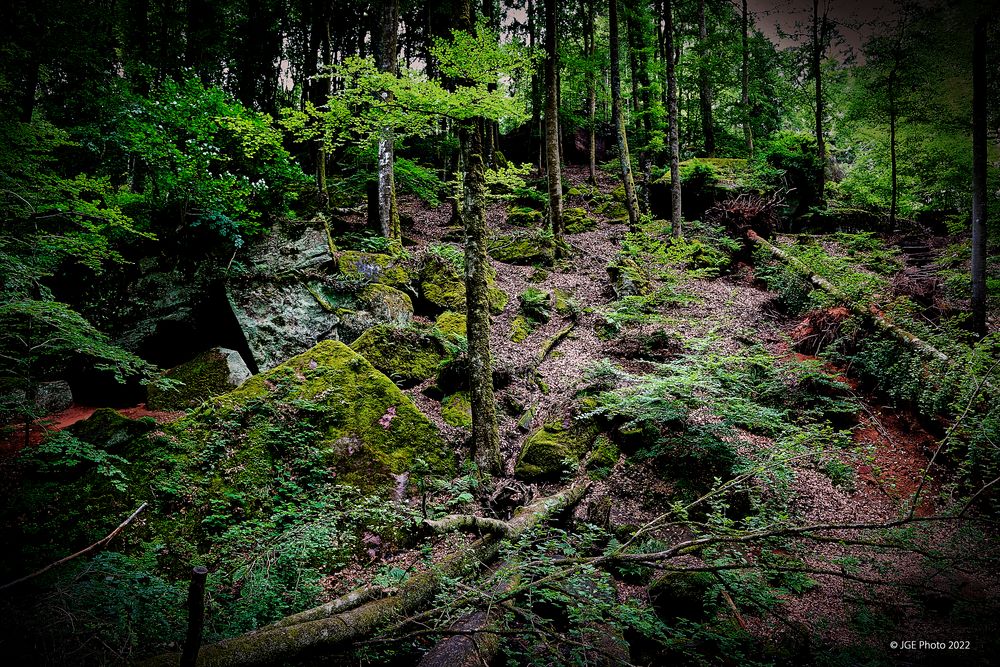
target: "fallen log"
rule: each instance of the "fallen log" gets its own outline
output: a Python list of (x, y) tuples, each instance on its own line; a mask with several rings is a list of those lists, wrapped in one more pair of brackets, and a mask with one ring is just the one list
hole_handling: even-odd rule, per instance
[[(300, 617), (314, 619), (288, 625), (278, 623), (257, 631), (205, 646), (200, 651), (197, 664), (202, 667), (247, 667), (253, 665), (283, 664), (309, 654), (324, 653), (330, 654), (347, 649), (357, 639), (371, 634), (392, 621), (412, 615), (431, 601), (445, 580), (465, 575), (498, 557), (502, 536), (490, 534), (479, 539), (461, 551), (443, 560), (433, 569), (413, 576), (400, 586), (396, 594), (367, 602), (356, 607), (324, 617), (321, 612), (310, 610)], [(552, 496), (542, 498), (522, 508), (508, 522), (507, 538), (515, 538), (553, 514), (570, 507), (582, 498), (590, 484), (584, 483), (571, 486)], [(172, 653), (154, 657), (143, 664), (150, 667), (179, 665), (180, 654)]]
[(472, 515), (449, 515), (436, 520), (424, 520), (423, 524), (430, 532), (438, 534), (456, 531), (491, 533), (506, 535), (510, 528), (507, 522), (497, 519)]
[(926, 357), (932, 358), (947, 363), (951, 363), (950, 357), (932, 345), (903, 329), (889, 320), (885, 313), (873, 304), (863, 305), (848, 297), (844, 292), (828, 281), (812, 272), (804, 263), (750, 230), (746, 234), (751, 241), (764, 248), (773, 256), (796, 269), (806, 276), (812, 284), (832, 295), (858, 315), (871, 317), (875, 325)]

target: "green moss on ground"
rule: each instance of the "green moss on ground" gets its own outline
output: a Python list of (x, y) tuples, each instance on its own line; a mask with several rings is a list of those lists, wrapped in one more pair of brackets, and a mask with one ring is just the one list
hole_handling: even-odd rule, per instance
[(519, 315), (512, 321), (512, 330), (510, 340), (516, 343), (520, 343), (527, 339), (535, 328), (533, 323), (523, 315)]
[(607, 266), (607, 271), (611, 280), (614, 291), (618, 298), (629, 296), (639, 296), (651, 294), (653, 290), (653, 285), (651, 277), (648, 272), (633, 259), (626, 256), (620, 255)]
[(591, 424), (574, 423), (568, 427), (558, 421), (550, 421), (530, 435), (525, 442), (514, 469), (515, 476), (524, 479), (547, 479), (556, 478), (569, 471), (578, 463), (582, 455), (588, 450), (596, 435), (596, 428)]
[(362, 356), (381, 372), (403, 386), (415, 384), (436, 374), (438, 368), (448, 355), (440, 341), (432, 336), (412, 328), (399, 328), (388, 325), (376, 325), (366, 331), (351, 344), (350, 348)]
[(471, 427), (472, 421), (471, 403), (467, 392), (459, 392), (446, 397), (441, 403), (441, 414), (446, 423), (458, 427)]
[(589, 476), (594, 479), (603, 479), (609, 476), (612, 468), (616, 465), (620, 456), (620, 451), (614, 442), (604, 435), (599, 435), (595, 441), (593, 449), (587, 460), (586, 465)]
[(565, 231), (569, 234), (575, 234), (590, 231), (596, 228), (597, 222), (591, 218), (585, 209), (578, 207), (564, 209), (563, 217), (563, 223)]
[(581, 307), (578, 301), (574, 298), (572, 294), (559, 288), (554, 288), (551, 293), (552, 295), (552, 305), (555, 311), (562, 317), (576, 317), (581, 311)]

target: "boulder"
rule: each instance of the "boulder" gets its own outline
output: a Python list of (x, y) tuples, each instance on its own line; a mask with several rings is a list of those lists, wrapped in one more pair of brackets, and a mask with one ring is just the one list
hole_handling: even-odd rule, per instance
[(59, 412), (68, 408), (73, 404), (73, 395), (70, 385), (64, 380), (43, 382), (39, 384), (36, 391), (35, 402), (36, 407), (45, 415)]
[(591, 218), (585, 209), (580, 207), (572, 207), (564, 210), (563, 215), (563, 226), (567, 234), (576, 234), (590, 231), (596, 228), (598, 222)]
[(573, 469), (590, 447), (596, 435), (596, 428), (591, 424), (572, 423), (569, 427), (560, 421), (549, 421), (529, 436), (525, 442), (514, 469), (514, 475), (525, 480), (557, 478)]
[[(420, 297), (421, 304), (433, 313), (439, 313), (447, 310), (464, 313), (466, 309), (466, 289), (464, 277), (460, 271), (452, 262), (433, 254), (427, 254), (424, 259), (417, 274), (416, 284)], [(491, 266), (488, 275), (488, 299), (491, 314), (499, 314), (504, 310), (509, 300), (508, 295), (495, 286), (495, 271)]]
[(542, 212), (535, 209), (523, 206), (515, 206), (509, 212), (507, 218), (507, 222), (514, 226), (529, 228), (532, 227), (539, 227), (543, 220)]
[(445, 311), (438, 316), (435, 321), (435, 327), (441, 332), (447, 335), (465, 338), (467, 330), (467, 318), (465, 314), (451, 311)]
[(472, 423), (472, 415), (470, 399), (467, 392), (458, 392), (444, 398), (441, 405), (441, 411), (442, 417), (446, 423), (456, 427), (471, 427)]
[(506, 263), (519, 265), (552, 264), (555, 244), (551, 236), (541, 235), (512, 235), (495, 237), (489, 241), (488, 248), (489, 255), (498, 261)]
[(165, 378), (180, 382), (179, 386), (169, 389), (161, 389), (150, 385), (146, 403), (149, 408), (155, 410), (182, 410), (195, 407), (207, 399), (227, 392), (238, 387), (252, 375), (239, 352), (227, 348), (215, 347), (202, 353), (190, 361), (173, 368), (164, 373)]
[(411, 386), (436, 375), (440, 365), (447, 358), (447, 353), (442, 343), (432, 336), (412, 328), (398, 328), (384, 324), (374, 326), (366, 331), (351, 344), (350, 348), (362, 356), (377, 369), (392, 379), (400, 386)]
[(653, 292), (653, 283), (649, 273), (632, 258), (624, 256), (620, 256), (607, 266), (607, 270), (615, 293), (618, 298), (622, 298), (626, 296), (640, 296), (649, 294)]
[(398, 288), (407, 285), (411, 279), (410, 273), (402, 260), (392, 255), (381, 253), (369, 253), (358, 251), (340, 251), (338, 255), (337, 265), (339, 274), (349, 279), (368, 282), (375, 281)]

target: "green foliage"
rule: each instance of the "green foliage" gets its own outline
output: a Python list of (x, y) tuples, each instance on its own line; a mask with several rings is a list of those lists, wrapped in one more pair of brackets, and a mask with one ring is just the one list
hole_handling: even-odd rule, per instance
[(432, 207), (438, 207), (446, 194), (446, 186), (435, 169), (420, 165), (402, 156), (396, 156), (394, 163), (394, 179), (399, 192), (415, 195)]
[(195, 77), (179, 82), (167, 78), (148, 98), (126, 93), (123, 110), (112, 139), (138, 167), (135, 174), (137, 186), (144, 194), (140, 204), (152, 215), (166, 215), (173, 218), (168, 224), (202, 226), (239, 248), (246, 237), (260, 233), (267, 216), (283, 215), (293, 200), (292, 189), (305, 182), (305, 176), (282, 145), (282, 135), (273, 125), (269, 116), (246, 109), (217, 88), (207, 87)]

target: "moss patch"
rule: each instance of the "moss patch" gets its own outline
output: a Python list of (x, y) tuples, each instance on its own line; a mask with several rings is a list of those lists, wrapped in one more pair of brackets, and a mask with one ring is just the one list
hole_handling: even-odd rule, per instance
[(620, 456), (620, 451), (617, 446), (605, 435), (600, 435), (594, 442), (594, 448), (587, 460), (586, 465), (589, 476), (594, 479), (603, 479), (610, 475), (611, 470), (617, 463)]
[(465, 337), (467, 329), (467, 318), (465, 314), (452, 311), (445, 311), (438, 316), (435, 321), (435, 327), (444, 334)]
[(440, 341), (431, 336), (411, 328), (400, 329), (389, 325), (378, 325), (369, 329), (354, 341), (349, 347), (367, 360), (377, 369), (402, 386), (412, 385), (435, 375), (440, 364), (447, 356), (443, 346)]
[(597, 225), (596, 221), (590, 217), (585, 209), (578, 207), (564, 209), (563, 217), (563, 223), (565, 231), (570, 234), (574, 234), (586, 232), (595, 229)]
[(452, 263), (435, 255), (428, 255), (421, 266), (417, 279), (420, 296), (434, 311), (441, 311), (448, 310), (464, 312), (466, 305), (466, 294), (464, 280), (459, 271)]
[(458, 427), (471, 427), (472, 423), (472, 416), (470, 399), (466, 392), (459, 392), (446, 397), (442, 402), (441, 409), (442, 416), (446, 423)]
[(552, 305), (555, 311), (562, 317), (576, 317), (581, 311), (581, 307), (578, 301), (574, 298), (572, 294), (559, 288), (552, 289)]
[(520, 343), (527, 339), (534, 329), (533, 323), (523, 315), (519, 315), (512, 321), (512, 329), (510, 338), (513, 342)]
[(551, 264), (554, 254), (554, 243), (551, 237), (543, 235), (532, 235), (530, 236), (503, 236), (492, 239), (489, 243), (488, 248), (489, 255), (499, 261), (511, 264), (523, 265), (542, 264)]
[(509, 212), (507, 218), (507, 222), (513, 226), (524, 227), (539, 227), (544, 217), (541, 212), (532, 208), (521, 206), (515, 206)]
[(607, 270), (617, 297), (649, 295), (653, 290), (652, 280), (648, 272), (633, 259), (626, 256), (620, 256), (607, 266)]
[(550, 421), (530, 435), (523, 446), (514, 470), (515, 476), (525, 479), (549, 479), (558, 477), (571, 470), (590, 446), (596, 434), (595, 428), (591, 425), (573, 424), (567, 427), (560, 421)]
[(146, 403), (149, 408), (155, 410), (181, 410), (195, 407), (208, 398), (222, 394), (233, 389), (235, 384), (231, 381), (231, 373), (227, 357), (216, 349), (212, 349), (200, 354), (190, 361), (164, 372), (164, 377), (184, 383), (174, 389), (164, 390), (153, 386), (149, 386)]
[(338, 256), (338, 268), (341, 275), (356, 280), (374, 280), (395, 287), (400, 287), (410, 282), (411, 276), (400, 260), (391, 255), (380, 253), (369, 253), (358, 251), (341, 251)]

